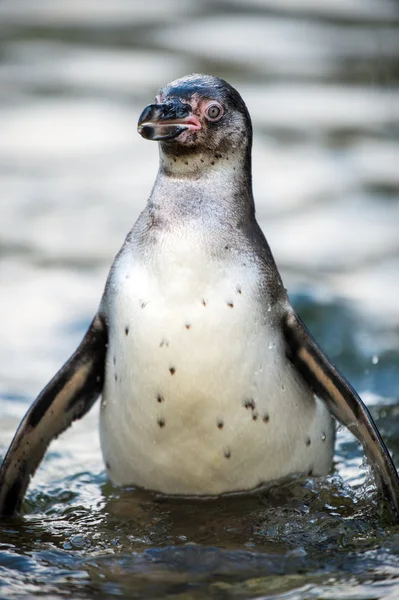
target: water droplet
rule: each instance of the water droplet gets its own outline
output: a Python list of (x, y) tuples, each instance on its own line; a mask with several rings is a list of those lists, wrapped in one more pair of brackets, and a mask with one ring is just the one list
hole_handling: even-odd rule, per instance
[(271, 312), (271, 306), (269, 303), (267, 311), (270, 312)]
[(369, 467), (369, 465), (368, 460), (366, 456), (364, 456), (361, 463), (361, 468), (366, 469), (370, 468)]
[(283, 385), (282, 384), (281, 388), (284, 393), (286, 390), (285, 386)]
[(275, 347), (275, 343), (273, 342), (269, 342), (268, 349), (270, 350), (274, 348)]
[(378, 364), (379, 360), (379, 357), (376, 355), (374, 355), (371, 360), (372, 364), (374, 364), (374, 365)]
[(326, 434), (323, 432), (322, 432), (320, 437), (323, 442), (326, 440)]

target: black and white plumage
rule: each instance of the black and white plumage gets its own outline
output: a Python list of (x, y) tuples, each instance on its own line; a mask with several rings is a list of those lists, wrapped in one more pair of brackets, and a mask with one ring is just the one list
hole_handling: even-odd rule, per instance
[(295, 474), (325, 474), (330, 470), (335, 438), (334, 416), (359, 438), (374, 470), (378, 487), (389, 501), (396, 518), (399, 513), (399, 481), (395, 467), (371, 417), (358, 395), (322, 353), (292, 309), (267, 243), (256, 221), (251, 183), (252, 126), (247, 108), (237, 91), (220, 78), (192, 74), (161, 89), (154, 104), (147, 106), (139, 120), (139, 132), (147, 139), (160, 141), (160, 168), (148, 204), (130, 232), (111, 269), (99, 310), (78, 350), (38, 397), (22, 422), (0, 470), (0, 514), (11, 514), (19, 508), (26, 489), (51, 440), (88, 411), (98, 396), (102, 394), (100, 428), (102, 450), (109, 477), (118, 485), (135, 485), (166, 494), (209, 496), (254, 489), (269, 481)]

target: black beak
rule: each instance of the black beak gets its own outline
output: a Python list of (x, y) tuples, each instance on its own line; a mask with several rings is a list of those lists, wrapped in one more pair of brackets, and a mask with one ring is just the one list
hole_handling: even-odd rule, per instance
[(189, 119), (191, 115), (191, 108), (189, 104), (181, 102), (180, 100), (174, 99), (167, 102), (158, 104), (151, 104), (146, 107), (141, 114), (138, 121), (138, 131), (145, 139), (154, 140), (170, 141), (174, 139), (184, 131), (189, 128), (190, 124)]

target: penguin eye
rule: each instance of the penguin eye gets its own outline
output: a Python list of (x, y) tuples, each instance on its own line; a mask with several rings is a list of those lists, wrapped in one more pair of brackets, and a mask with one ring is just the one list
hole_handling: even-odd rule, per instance
[(209, 120), (214, 121), (218, 120), (222, 115), (223, 111), (222, 107), (218, 104), (213, 103), (209, 105), (206, 110), (205, 113), (206, 116)]

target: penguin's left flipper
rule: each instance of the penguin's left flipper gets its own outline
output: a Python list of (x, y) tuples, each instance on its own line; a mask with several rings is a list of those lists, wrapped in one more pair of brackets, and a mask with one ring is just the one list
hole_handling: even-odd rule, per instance
[(101, 393), (104, 381), (105, 361), (107, 342), (107, 326), (102, 317), (97, 314), (76, 351), (44, 389), (32, 405), (22, 421), (6, 455), (0, 470), (0, 516), (12, 515), (19, 510), (30, 479), (42, 460), (50, 442), (88, 411)]
[(284, 320), (284, 333), (286, 341), (288, 357), (314, 391), (326, 404), (330, 412), (337, 420), (348, 428), (362, 444), (375, 476), (377, 487), (390, 504), (395, 519), (399, 521), (399, 481), (398, 474), (391, 457), (367, 408), (359, 396), (348, 382), (329, 361), (318, 346), (298, 316), (292, 311), (287, 314)]

